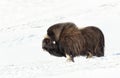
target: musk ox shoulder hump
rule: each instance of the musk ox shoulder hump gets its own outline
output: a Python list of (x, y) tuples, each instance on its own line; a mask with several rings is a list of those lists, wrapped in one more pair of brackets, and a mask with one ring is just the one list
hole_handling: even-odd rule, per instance
[(74, 23), (70, 22), (66, 22), (62, 23), (58, 23), (53, 25), (48, 28), (47, 32), (48, 36), (50, 36), (53, 40), (58, 41), (60, 36), (61, 32), (63, 32), (63, 30), (71, 27), (76, 27), (76, 25)]

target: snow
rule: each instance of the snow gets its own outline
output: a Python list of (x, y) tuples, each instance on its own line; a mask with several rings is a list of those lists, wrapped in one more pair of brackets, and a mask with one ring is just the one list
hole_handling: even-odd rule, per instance
[[(119, 49), (120, 40), (119, 33), (120, 33), (119, 29), (120, 21), (119, 23), (120, 17), (120, 0), (67, 0), (0, 0), (0, 78), (74, 78), (72, 77), (78, 78), (82, 77), (87, 78), (120, 78), (119, 71), (120, 73), (120, 47)], [(45, 51), (42, 48), (42, 40), (46, 34), (46, 32), (47, 28), (54, 24), (61, 22), (73, 22), (80, 28), (88, 26), (96, 26), (100, 28), (103, 32), (105, 36), (105, 56), (99, 58), (95, 57), (88, 59), (84, 57), (80, 56), (75, 58), (75, 63), (68, 62), (67, 63), (65, 58), (63, 57), (55, 57), (50, 55)]]

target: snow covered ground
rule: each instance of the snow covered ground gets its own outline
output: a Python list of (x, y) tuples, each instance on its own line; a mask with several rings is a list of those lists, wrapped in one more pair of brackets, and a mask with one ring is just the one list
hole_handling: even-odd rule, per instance
[[(0, 0), (0, 78), (69, 78), (81, 78), (120, 78), (120, 46), (119, 48), (120, 40), (119, 32), (120, 18), (120, 0)], [(96, 57), (90, 59), (86, 59), (86, 58), (81, 56), (75, 58), (75, 63), (70, 63), (65, 61), (67, 60), (63, 57), (62, 58), (56, 57), (49, 55), (46, 51), (42, 50), (41, 43), (46, 33), (47, 28), (52, 25), (59, 22), (73, 22), (80, 28), (90, 25), (94, 26), (98, 26), (103, 32), (105, 36), (105, 57), (98, 58)]]

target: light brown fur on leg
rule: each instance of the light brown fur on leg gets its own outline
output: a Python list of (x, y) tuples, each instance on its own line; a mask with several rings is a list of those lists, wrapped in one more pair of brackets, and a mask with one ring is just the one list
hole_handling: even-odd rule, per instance
[(70, 62), (74, 62), (74, 58), (71, 56), (67, 54), (66, 55), (67, 61)]
[(88, 52), (86, 59), (87, 58), (92, 58), (93, 56), (91, 52)]

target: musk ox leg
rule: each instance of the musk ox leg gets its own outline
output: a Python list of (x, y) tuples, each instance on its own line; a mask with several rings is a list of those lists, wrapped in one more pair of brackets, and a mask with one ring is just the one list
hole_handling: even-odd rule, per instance
[(96, 51), (96, 56), (99, 57), (104, 56), (104, 51), (98, 51), (97, 53)]
[(88, 51), (87, 56), (86, 58), (90, 58), (94, 55), (90, 52), (89, 53)]
[(74, 60), (73, 56), (66, 53), (65, 55), (67, 59), (68, 62), (74, 62)]
[(104, 55), (104, 47), (103, 46), (99, 46), (99, 48), (98, 46), (95, 52), (97, 57), (105, 56)]

